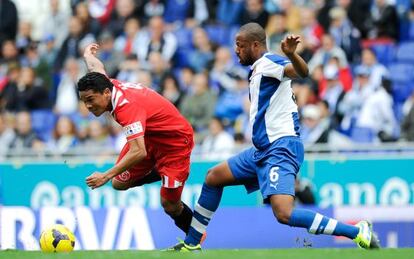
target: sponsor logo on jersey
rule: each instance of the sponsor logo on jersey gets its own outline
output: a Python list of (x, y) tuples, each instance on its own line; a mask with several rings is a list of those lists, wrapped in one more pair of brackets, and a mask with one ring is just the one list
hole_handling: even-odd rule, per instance
[(123, 128), (126, 136), (127, 137), (143, 132), (143, 128), (141, 122), (139, 121), (128, 125)]

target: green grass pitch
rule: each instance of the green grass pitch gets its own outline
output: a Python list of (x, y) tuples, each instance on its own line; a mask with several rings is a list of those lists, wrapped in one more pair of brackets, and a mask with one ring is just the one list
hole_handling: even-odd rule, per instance
[(69, 253), (48, 254), (36, 251), (20, 251), (12, 250), (0, 252), (0, 259), (11, 259), (61, 259), (135, 259), (152, 258), (161, 259), (176, 259), (197, 258), (230, 259), (234, 258), (241, 259), (261, 258), (265, 259), (269, 258), (292, 259), (374, 259), (414, 259), (414, 249), (385, 249), (372, 251), (368, 251), (359, 249), (322, 249), (302, 248), (300, 249), (246, 250), (206, 250), (200, 253), (183, 253), (152, 251), (77, 251)]

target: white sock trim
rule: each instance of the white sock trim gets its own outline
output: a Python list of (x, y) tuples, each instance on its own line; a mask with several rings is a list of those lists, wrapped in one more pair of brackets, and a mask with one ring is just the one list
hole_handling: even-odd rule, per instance
[(197, 203), (195, 206), (195, 211), (199, 213), (201, 215), (206, 218), (211, 219), (211, 218), (214, 213), (214, 212), (207, 209), (203, 207), (199, 204)]
[(324, 217), (320, 214), (318, 213), (317, 212), (314, 218), (313, 222), (308, 232), (310, 233), (315, 234), (323, 218)]
[(328, 223), (325, 228), (323, 233), (326, 234), (331, 235), (334, 231), (336, 227), (337, 223), (337, 220), (333, 219), (329, 219)]
[(207, 226), (202, 224), (203, 223), (200, 223), (197, 219), (193, 217), (191, 223), (191, 227), (192, 227), (198, 232), (202, 234), (205, 232)]

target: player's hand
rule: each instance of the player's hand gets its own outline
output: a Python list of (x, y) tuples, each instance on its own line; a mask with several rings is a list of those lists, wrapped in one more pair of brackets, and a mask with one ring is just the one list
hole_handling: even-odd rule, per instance
[(93, 189), (97, 188), (105, 184), (109, 181), (109, 178), (103, 173), (98, 172), (94, 172), (94, 173), (87, 177), (86, 180), (86, 184)]
[(284, 54), (288, 56), (292, 54), (296, 51), (297, 45), (301, 42), (300, 37), (301, 36), (295, 35), (288, 35), (282, 40), (281, 44), (281, 48), (284, 53)]
[(84, 56), (91, 56), (89, 55), (95, 56), (97, 52), (99, 49), (99, 45), (96, 43), (92, 43), (90, 44), (85, 48), (84, 52)]

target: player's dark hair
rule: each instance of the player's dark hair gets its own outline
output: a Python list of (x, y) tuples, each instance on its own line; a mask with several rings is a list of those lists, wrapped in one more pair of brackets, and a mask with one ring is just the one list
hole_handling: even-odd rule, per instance
[(260, 43), (264, 46), (266, 46), (266, 35), (265, 31), (262, 26), (257, 23), (248, 23), (240, 27), (239, 32), (240, 33), (245, 33), (247, 39), (252, 42), (254, 41), (258, 41)]
[(77, 84), (78, 91), (86, 91), (91, 90), (95, 92), (103, 93), (106, 88), (108, 88), (112, 91), (113, 87), (112, 83), (106, 75), (96, 72), (89, 72), (81, 78), (79, 80)]

